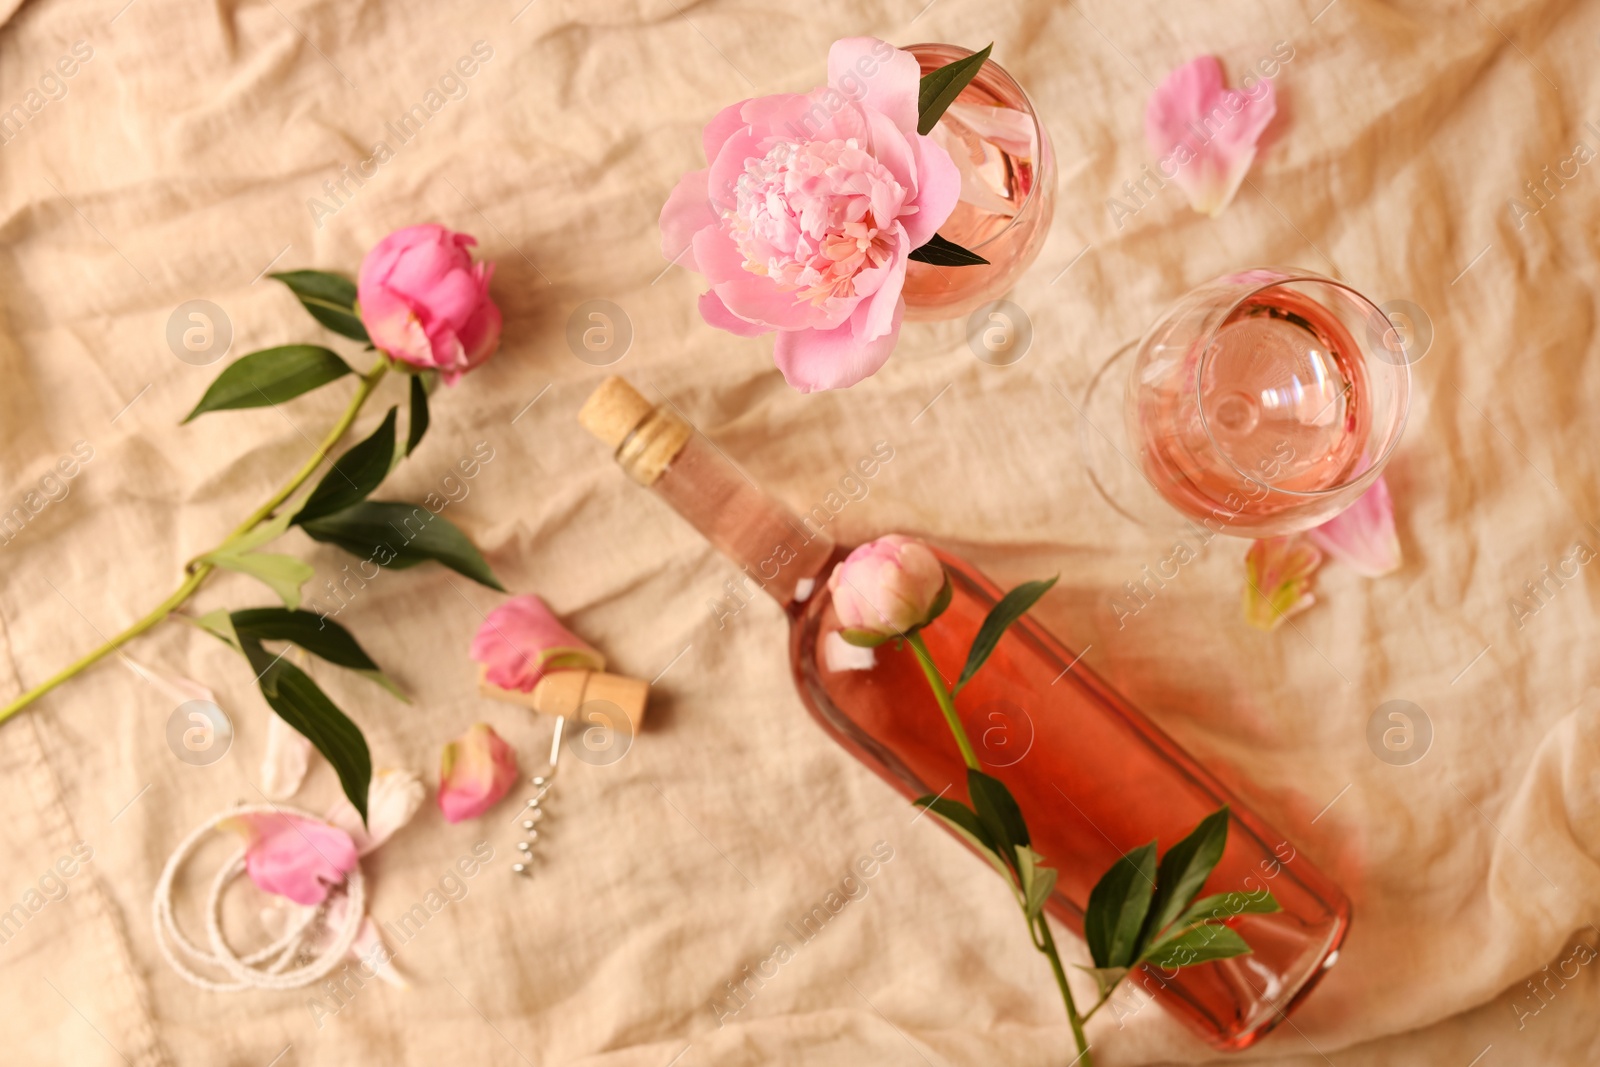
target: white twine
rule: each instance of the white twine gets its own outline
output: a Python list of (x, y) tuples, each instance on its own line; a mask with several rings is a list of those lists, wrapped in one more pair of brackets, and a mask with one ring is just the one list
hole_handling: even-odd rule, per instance
[[(348, 954), (365, 917), (365, 886), (359, 864), (349, 872), (345, 885), (347, 900), (344, 923), (324, 950), (296, 968), (312, 924), (327, 914), (327, 905), (308, 911), (272, 943), (241, 958), (227, 942), (221, 926), (222, 900), (228, 886), (244, 871), (246, 850), (241, 848), (218, 870), (205, 904), (206, 926), (211, 949), (209, 953), (190, 942), (179, 929), (173, 913), (172, 894), (176, 874), (201, 840), (214, 829), (221, 818), (254, 814), (293, 815), (322, 822), (312, 814), (282, 805), (254, 805), (232, 809), (200, 825), (179, 844), (166, 863), (154, 892), (153, 913), (157, 945), (163, 956), (179, 975), (197, 987), (218, 992), (236, 992), (252, 989), (292, 989), (310, 985), (331, 972)], [(219, 981), (194, 971), (179, 957), (226, 972), (232, 981)]]

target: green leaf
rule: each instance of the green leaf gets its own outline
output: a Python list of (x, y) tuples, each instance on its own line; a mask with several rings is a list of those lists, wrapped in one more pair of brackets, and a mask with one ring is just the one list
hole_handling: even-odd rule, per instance
[(423, 438), (429, 426), (430, 419), (427, 387), (421, 374), (411, 376), (410, 395), (410, 403), (407, 438), (405, 446), (405, 455), (411, 455)]
[(337, 333), (364, 343), (369, 343), (370, 337), (355, 310), (357, 295), (356, 284), (344, 276), (328, 272), (304, 270), (290, 272), (274, 273), (269, 276), (284, 283), (318, 322)]
[(951, 602), (953, 594), (951, 581), (947, 573), (944, 583), (931, 605), (927, 617), (918, 628), (926, 627), (943, 614)]
[(1018, 895), (1011, 871), (997, 853), (995, 843), (974, 812), (957, 801), (926, 795), (914, 801), (914, 805), (928, 809), (985, 858), (1017, 896), (1019, 905), (1024, 900)]
[(219, 609), (197, 617), (177, 616), (203, 629), (229, 644), (242, 653), (243, 649), (239, 638), (233, 626), (230, 614), (226, 609)]
[(185, 419), (186, 423), (207, 412), (271, 406), (296, 397), (353, 372), (352, 368), (336, 354), (327, 348), (311, 345), (290, 345), (267, 349), (248, 354), (228, 366), (212, 384), (195, 408)]
[(1091, 975), (1096, 980), (1100, 1001), (1106, 999), (1128, 972), (1129, 968), (1107, 968), (1087, 967), (1080, 965), (1074, 965), (1080, 970)]
[(1007, 787), (1000, 781), (980, 771), (969, 768), (967, 773), (969, 793), (976, 815), (995, 843), (997, 851), (1011, 863), (1016, 863), (1016, 847), (1030, 844), (1028, 831), (1019, 808)]
[(1007, 593), (988, 614), (972, 644), (964, 669), (955, 687), (955, 693), (965, 686), (990, 656), (1005, 631), (1032, 607), (1055, 583), (1057, 578), (1047, 580), (1026, 582)]
[(201, 561), (253, 577), (272, 588), (289, 610), (300, 607), (302, 586), (316, 574), (310, 565), (295, 557), (283, 554), (248, 552), (238, 552), (231, 549), (221, 549), (200, 557)]
[(310, 677), (293, 664), (266, 651), (257, 638), (242, 637), (243, 650), (257, 676), (258, 684), (269, 705), (291, 726), (311, 741), (335, 769), (344, 792), (366, 822), (367, 801), (372, 773), (370, 753), (361, 731), (323, 692)]
[(1174, 969), (1252, 953), (1251, 948), (1237, 932), (1225, 926), (1213, 924), (1208, 924), (1195, 927), (1152, 945), (1141, 962), (1167, 969)]
[(353, 446), (340, 457), (323, 477), (292, 521), (299, 525), (346, 509), (363, 501), (378, 487), (390, 471), (395, 455), (397, 407), (391, 407), (382, 424), (367, 438)]
[(1161, 858), (1156, 878), (1157, 890), (1141, 934), (1141, 942), (1149, 944), (1181, 915), (1196, 898), (1210, 874), (1222, 856), (1228, 832), (1229, 808), (1224, 806), (1202, 820), (1191, 834), (1172, 846)]
[(1201, 922), (1219, 922), (1240, 914), (1273, 914), (1283, 909), (1270, 892), (1261, 896), (1237, 891), (1211, 895), (1194, 902), (1173, 924), (1175, 929), (1184, 929)]
[(929, 240), (908, 254), (910, 260), (941, 266), (952, 266), (952, 267), (989, 264), (988, 260), (976, 253), (944, 238), (935, 233)]
[(304, 530), (316, 540), (334, 544), (359, 557), (393, 569), (404, 569), (432, 559), (471, 579), (499, 591), (506, 591), (476, 548), (455, 525), (419, 505), (401, 502), (365, 501), (350, 508), (303, 524)]
[(947, 109), (979, 72), (988, 58), (993, 47), (992, 43), (980, 51), (923, 75), (919, 83), (918, 106), (918, 133), (927, 136)]
[(1044, 857), (1027, 846), (1016, 846), (1018, 876), (1022, 885), (1023, 909), (1030, 919), (1039, 917), (1055, 886), (1058, 874), (1057, 870), (1041, 865)]
[(407, 699), (344, 627), (330, 619), (312, 612), (267, 607), (241, 610), (231, 613), (232, 626), (241, 639), (260, 641), (288, 641), (333, 664), (356, 672), (383, 686), (403, 701)]
[(876, 633), (872, 631), (846, 628), (839, 631), (842, 639), (847, 643), (859, 647), (874, 648), (890, 640), (893, 635)]
[(1094, 962), (1098, 968), (1128, 968), (1137, 957), (1141, 946), (1139, 937), (1153, 897), (1156, 883), (1157, 851), (1155, 841), (1124, 854), (1105, 873), (1091, 891), (1084, 917), (1084, 936)]

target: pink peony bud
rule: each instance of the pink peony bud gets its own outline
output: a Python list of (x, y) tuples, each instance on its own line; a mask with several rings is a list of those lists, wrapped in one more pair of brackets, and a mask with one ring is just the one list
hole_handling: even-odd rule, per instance
[(485, 666), (485, 680), (503, 689), (531, 692), (543, 676), (550, 671), (568, 669), (604, 670), (605, 661), (602, 655), (568, 630), (537, 595), (525, 595), (509, 600), (489, 613), (471, 645), (471, 658)]
[(447, 744), (443, 749), (438, 802), (446, 821), (454, 823), (480, 815), (503, 797), (518, 777), (515, 751), (486, 724), (478, 723), (469, 728), (460, 738)]
[(265, 892), (276, 894), (303, 905), (316, 905), (325, 901), (330, 886), (341, 884), (358, 863), (357, 849), (348, 833), (325, 822), (287, 813), (258, 813), (230, 816), (219, 821), (218, 827), (240, 833), (246, 840), (245, 870), (256, 886)]
[(930, 549), (920, 541), (902, 535), (889, 535), (855, 548), (834, 570), (827, 584), (842, 627), (888, 637), (899, 636), (926, 622), (947, 580), (942, 565)]
[(430, 224), (404, 228), (388, 235), (366, 254), (358, 274), (358, 312), (374, 345), (396, 359), (425, 370), (438, 370), (447, 384), (487, 360), (498, 347), (502, 321), (500, 311), (487, 293), (494, 266), (486, 262), (473, 263), (468, 249), (477, 243), (473, 237)]

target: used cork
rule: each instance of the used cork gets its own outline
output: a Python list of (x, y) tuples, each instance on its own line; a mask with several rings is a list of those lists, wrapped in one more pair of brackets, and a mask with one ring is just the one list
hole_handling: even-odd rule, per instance
[(547, 715), (572, 717), (587, 705), (594, 704), (594, 712), (607, 719), (613, 717), (610, 705), (621, 711), (635, 732), (640, 728), (648, 699), (649, 683), (626, 676), (585, 670), (560, 670), (547, 673), (530, 692), (504, 689), (491, 683), (480, 673), (479, 688), (481, 695), (505, 702), (518, 704)]

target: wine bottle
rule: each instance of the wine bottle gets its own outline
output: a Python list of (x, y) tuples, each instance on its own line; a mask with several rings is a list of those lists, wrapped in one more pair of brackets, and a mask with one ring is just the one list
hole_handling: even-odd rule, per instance
[[(1122, 1016), (1155, 999), (1219, 1050), (1246, 1048), (1284, 1018), (1334, 962), (1349, 922), (1349, 903), (1343, 893), (1283, 836), (1238, 801), (1219, 781), (1030, 617), (1005, 632), (988, 663), (957, 696), (956, 707), (985, 771), (1003, 780), (1015, 796), (1033, 836), (1033, 846), (1060, 875), (1047, 911), (1081, 937), (1083, 911), (1094, 883), (1124, 852), (1156, 839), (1167, 849), (1223, 804), (1232, 809), (1226, 848), (1203, 893), (1272, 891), (1283, 911), (1230, 919), (1253, 953), (1168, 972), (1145, 964), (1103, 1010)], [(936, 794), (966, 801), (966, 766), (912, 652), (894, 641), (869, 650), (844, 643), (825, 585), (832, 568), (845, 554), (810, 517), (798, 517), (767, 495), (668, 405), (654, 406), (621, 378), (611, 377), (588, 399), (578, 419), (610, 448), (626, 474), (659, 495), (743, 571), (734, 588), (771, 595), (791, 619), (790, 651), (794, 678), (804, 705), (830, 736), (908, 798)], [(949, 608), (922, 633), (936, 663), (957, 665), (1002, 591), (965, 561), (936, 549), (949, 575), (953, 593)]]

